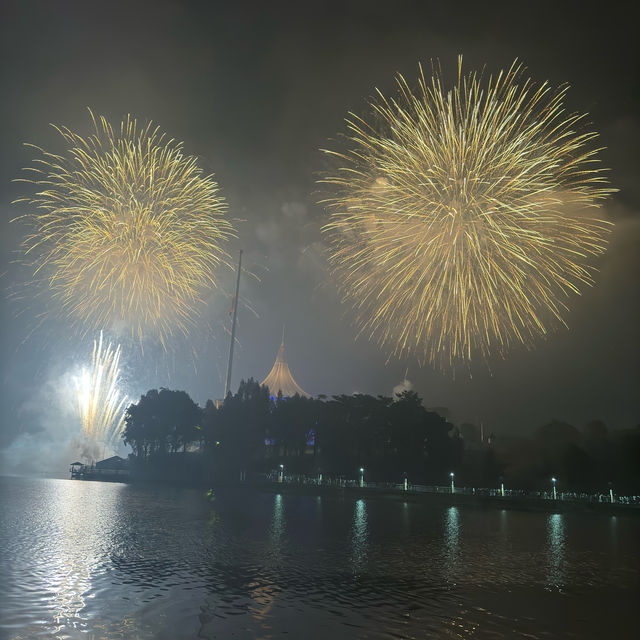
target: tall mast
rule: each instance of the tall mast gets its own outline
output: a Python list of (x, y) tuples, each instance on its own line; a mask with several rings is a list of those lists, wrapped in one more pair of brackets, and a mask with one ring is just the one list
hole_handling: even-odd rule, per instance
[(233, 355), (236, 329), (237, 313), (239, 298), (239, 289), (241, 269), (242, 255), (242, 248), (239, 253), (239, 260), (237, 274), (237, 278), (235, 294), (234, 298), (232, 327), (227, 374), (224, 398), (226, 398), (230, 390), (231, 383), (232, 369)]

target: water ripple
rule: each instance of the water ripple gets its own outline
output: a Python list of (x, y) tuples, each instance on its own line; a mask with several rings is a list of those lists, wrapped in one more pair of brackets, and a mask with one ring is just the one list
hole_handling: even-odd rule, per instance
[(286, 633), (293, 638), (498, 638), (601, 637), (622, 636), (631, 620), (638, 592), (637, 520), (578, 514), (562, 515), (444, 507), (382, 499), (358, 500), (222, 491), (211, 504), (201, 492), (88, 482), (2, 478), (0, 484), (1, 527), (0, 636), (16, 640), (31, 638), (271, 638)]

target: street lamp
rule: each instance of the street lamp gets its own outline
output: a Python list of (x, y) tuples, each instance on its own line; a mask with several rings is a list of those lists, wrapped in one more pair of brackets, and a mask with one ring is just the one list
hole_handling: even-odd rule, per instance
[(407, 491), (408, 489), (408, 477), (406, 471), (404, 474), (404, 491)]
[(502, 476), (500, 477), (501, 487), (501, 497), (504, 497), (505, 495), (504, 480)]
[(322, 484), (323, 476), (322, 472), (319, 468), (318, 473), (318, 484)]
[(453, 495), (455, 491), (454, 480), (454, 472), (450, 472), (451, 484), (451, 492)]
[(284, 473), (284, 465), (282, 464), (279, 465), (280, 470), (279, 475), (278, 482), (283, 483)]
[(553, 485), (553, 499), (555, 500), (557, 499), (556, 486), (557, 479), (554, 476), (553, 478), (552, 476), (551, 481)]
[(614, 496), (613, 491), (612, 484), (613, 483), (609, 482), (609, 492), (610, 502), (613, 503), (614, 503)]
[(359, 470), (360, 474), (360, 487), (363, 487), (364, 485), (364, 468), (361, 467)]

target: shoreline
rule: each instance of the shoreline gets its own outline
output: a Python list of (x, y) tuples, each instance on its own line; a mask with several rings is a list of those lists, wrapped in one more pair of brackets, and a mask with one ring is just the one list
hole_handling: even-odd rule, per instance
[(479, 508), (485, 508), (556, 513), (577, 512), (610, 515), (633, 515), (640, 516), (640, 505), (604, 502), (591, 502), (580, 500), (565, 499), (553, 500), (533, 497), (497, 496), (403, 491), (396, 489), (383, 489), (375, 487), (339, 487), (323, 485), (288, 483), (257, 483), (245, 482), (241, 483), (211, 485), (210, 489), (214, 492), (230, 489), (242, 489), (277, 494), (303, 495), (320, 497), (331, 496), (355, 498), (374, 498), (416, 503), (427, 502), (441, 506), (469, 506)]
[[(215, 482), (208, 484), (198, 484), (165, 482), (154, 479), (133, 476), (128, 478), (76, 478), (75, 481), (120, 483), (132, 486), (151, 487), (167, 487), (205, 491), (210, 490), (214, 492), (229, 490), (259, 491), (264, 493), (302, 495), (324, 497), (372, 498), (415, 503), (427, 502), (433, 505), (446, 506), (465, 506), (469, 507), (555, 513), (587, 513), (617, 516), (621, 515), (640, 516), (640, 505), (569, 499), (554, 500), (527, 496), (495, 496), (461, 493), (428, 492), (376, 487), (338, 486), (297, 483), (257, 482), (249, 480), (242, 482)], [(48, 479), (43, 476), (18, 475), (8, 477), (18, 477)], [(51, 479), (71, 479), (51, 476)]]

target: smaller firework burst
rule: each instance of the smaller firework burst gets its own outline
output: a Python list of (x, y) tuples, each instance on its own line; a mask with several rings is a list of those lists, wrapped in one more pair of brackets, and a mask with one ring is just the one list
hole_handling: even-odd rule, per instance
[(23, 261), (34, 274), (29, 286), (54, 300), (51, 313), (57, 314), (82, 333), (107, 328), (137, 339), (141, 346), (150, 338), (166, 347), (167, 340), (176, 333), (185, 335), (194, 327), (210, 291), (217, 286), (216, 269), (228, 261), (223, 245), (235, 232), (225, 216), (226, 204), (213, 177), (205, 174), (194, 157), (184, 155), (181, 144), (169, 139), (150, 123), (141, 127), (133, 117), (128, 117), (115, 130), (104, 117), (96, 119), (92, 115), (95, 134), (85, 138), (63, 127), (56, 127), (68, 150), (60, 156), (35, 147), (41, 155), (23, 182), (34, 185), (39, 191), (16, 201), (30, 203), (34, 211), (21, 217), (31, 228), (22, 245)]
[(114, 349), (110, 343), (103, 347), (103, 335), (101, 331), (99, 340), (94, 342), (91, 369), (84, 368), (80, 376), (75, 378), (79, 414), (82, 422), (83, 432), (88, 439), (111, 446), (116, 445), (124, 429), (124, 410), (127, 399), (126, 395), (121, 396), (119, 389), (119, 363), (121, 348), (118, 344)]

